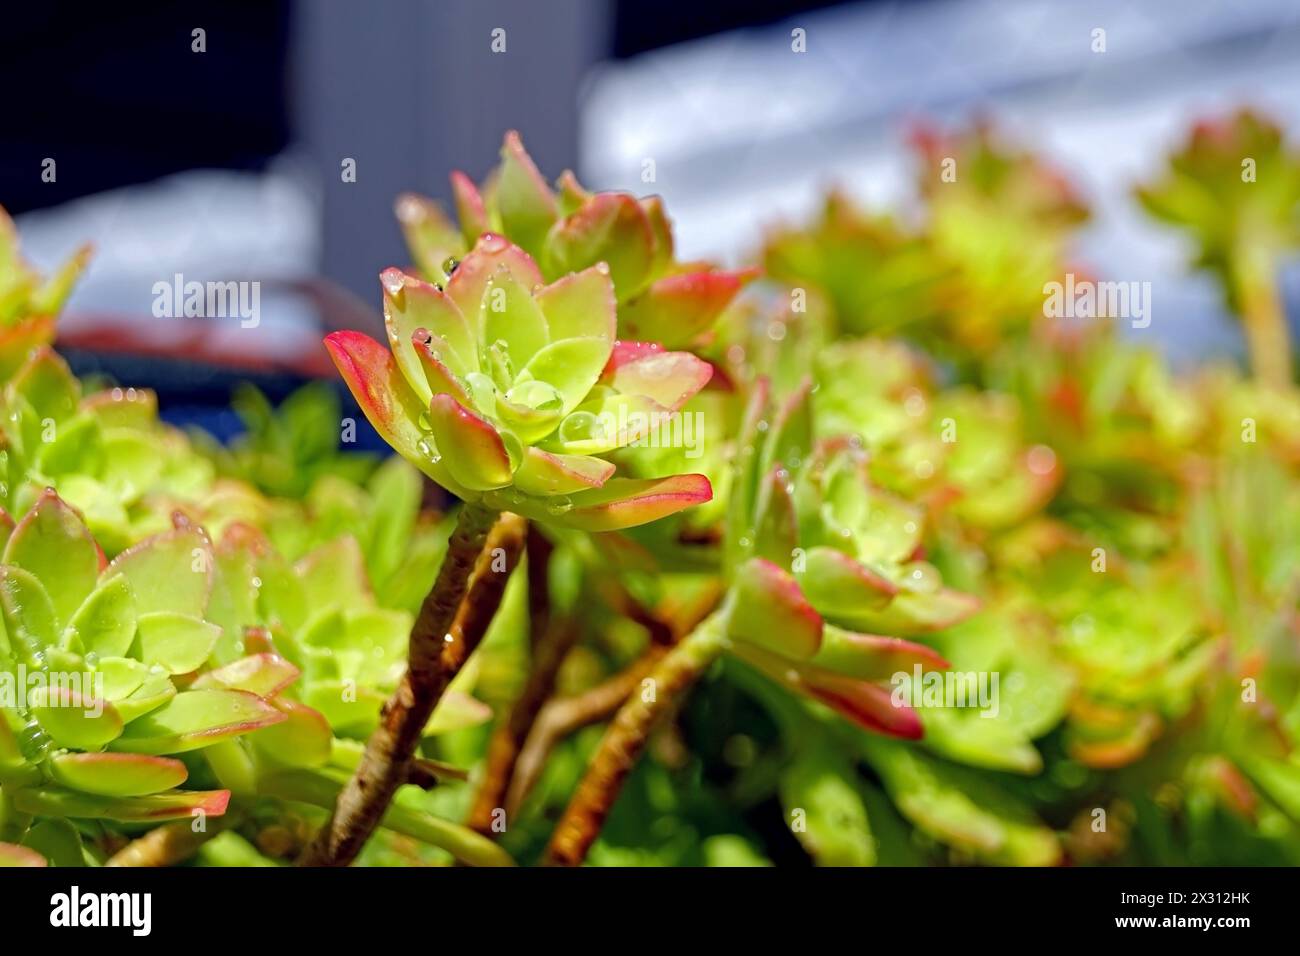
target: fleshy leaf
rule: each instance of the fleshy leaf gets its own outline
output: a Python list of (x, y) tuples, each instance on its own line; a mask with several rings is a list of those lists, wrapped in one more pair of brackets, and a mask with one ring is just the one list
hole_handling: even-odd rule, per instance
[(617, 306), (613, 285), (607, 272), (594, 265), (579, 272), (564, 276), (540, 290), (535, 297), (546, 317), (552, 342), (572, 338), (600, 338), (612, 342), (616, 336)]
[(49, 769), (55, 782), (70, 789), (107, 796), (138, 796), (173, 789), (186, 781), (188, 773), (182, 761), (169, 758), (120, 753), (66, 753), (52, 757), (49, 762)]
[(711, 328), (742, 286), (755, 273), (710, 271), (671, 275), (657, 280), (643, 293), (628, 303), (619, 313), (620, 336), (656, 341), (668, 348), (684, 348)]
[(58, 635), (55, 615), (49, 596), (41, 582), (33, 574), (16, 567), (0, 565), (0, 612), (3, 616), (8, 639), (12, 648), (30, 662), (36, 655), (55, 642)]
[(899, 638), (860, 634), (827, 624), (823, 632), (822, 646), (813, 661), (816, 666), (862, 680), (888, 680), (894, 675), (901, 672), (911, 674), (917, 665), (926, 670), (946, 669), (949, 665), (940, 654), (929, 647)]
[[(671, 411), (677, 411), (708, 383), (713, 373), (713, 366), (687, 352), (659, 352), (642, 355), (631, 361), (616, 365), (612, 361), (606, 379), (619, 393), (648, 396)], [(623, 353), (615, 351), (615, 359)]]
[(459, 171), (453, 171), (450, 177), (454, 203), (463, 238), (467, 245), (473, 245), (488, 228), (488, 217), (483, 200), (477, 188), (467, 175)]
[(221, 688), (250, 692), (264, 698), (270, 698), (291, 684), (299, 675), (299, 669), (275, 653), (264, 652), (250, 655), (203, 674), (190, 686), (194, 689)]
[(204, 534), (195, 529), (186, 527), (163, 533), (131, 547), (117, 556), (103, 573), (104, 581), (120, 573), (126, 578), (132, 589), (136, 611), (141, 615), (161, 611), (167, 611), (201, 617), (206, 609), (212, 586), (214, 559), (210, 542)]
[(122, 735), (113, 742), (111, 749), (122, 752), (159, 755), (180, 753), (204, 747), (211, 743), (277, 723), (285, 719), (283, 714), (253, 694), (234, 690), (202, 689), (178, 693), (162, 706), (131, 722)]
[(114, 705), (64, 687), (56, 688), (37, 686), (29, 692), (28, 697), (31, 713), (53, 740), (62, 746), (83, 750), (95, 750), (116, 739), (123, 731), (123, 719)]
[(820, 646), (823, 624), (822, 619), (804, 597), (795, 578), (771, 562), (761, 558), (753, 558), (737, 569), (727, 629), (730, 637), (796, 660), (812, 659)]
[(48, 866), (46, 859), (39, 853), (29, 848), (9, 843), (0, 843), (0, 868), (11, 868), (44, 867)]
[(535, 447), (529, 447), (525, 452), (522, 463), (514, 476), (515, 487), (527, 494), (541, 496), (563, 495), (601, 487), (615, 472), (615, 466), (610, 462), (597, 458), (579, 455), (554, 454)]
[(446, 292), (467, 319), (479, 316), (489, 279), (503, 271), (509, 274), (526, 290), (542, 284), (543, 279), (535, 261), (523, 250), (497, 234), (485, 233), (480, 237), (472, 250), (459, 264), (447, 284)]
[(3, 563), (20, 567), (33, 574), (44, 583), (59, 627), (66, 624), (93, 589), (100, 570), (101, 553), (83, 523), (52, 489), (46, 489), (16, 527), (4, 550)]
[(208, 659), (221, 635), (221, 627), (196, 617), (167, 611), (142, 614), (137, 619), (137, 641), (140, 659), (147, 663), (159, 665), (172, 674), (185, 674), (196, 670)]
[(436, 335), (448, 344), (441, 358), (455, 374), (462, 376), (478, 368), (473, 336), (467, 321), (453, 301), (437, 288), (391, 267), (380, 275), (384, 299), (384, 318), (393, 355), (409, 386), (421, 402), (427, 402), (432, 392), (412, 343), (414, 332), (424, 329)]
[(424, 410), (402, 374), (388, 349), (359, 332), (339, 331), (326, 336), (325, 344), (335, 364), (367, 418), (385, 441), (428, 476), (453, 493), (460, 492), (446, 469), (434, 459), (433, 449), (418, 424)]
[(601, 262), (607, 264), (619, 301), (626, 301), (642, 290), (650, 280), (655, 261), (655, 236), (648, 217), (634, 197), (624, 193), (598, 193), (570, 216), (554, 225), (547, 237), (545, 258), (549, 274), (556, 276), (578, 271)]
[(229, 799), (229, 791), (176, 791), (133, 797), (113, 797), (89, 794), (55, 787), (25, 788), (14, 795), (14, 805), (23, 812), (42, 816), (108, 819), (123, 822), (151, 822), (170, 819), (192, 819), (200, 812), (209, 817), (224, 815)]
[(830, 547), (819, 546), (808, 549), (804, 557), (803, 570), (797, 575), (808, 599), (825, 617), (834, 620), (855, 620), (864, 610), (878, 610), (888, 605), (898, 592), (898, 587), (888, 580), (851, 556)]
[(567, 414), (583, 402), (601, 375), (610, 353), (611, 344), (603, 338), (574, 338), (553, 342), (537, 352), (525, 367), (525, 371), (535, 379), (549, 384), (558, 389), (563, 397), (562, 414)]
[(610, 479), (600, 488), (571, 496), (572, 509), (563, 515), (566, 526), (588, 531), (604, 531), (617, 530), (647, 523), (712, 499), (712, 487), (704, 475), (687, 474), (658, 479)]
[(495, 199), (503, 230), (522, 247), (536, 254), (540, 251), (542, 241), (558, 215), (555, 199), (549, 187), (524, 149), (517, 132), (511, 131), (506, 134), (501, 151), (501, 163), (496, 181)]
[(550, 340), (546, 317), (534, 299), (530, 287), (523, 286), (506, 270), (490, 277), (485, 287), (478, 318), (481, 342), (485, 348), (499, 342), (503, 343), (514, 369), (523, 368)]
[(259, 749), (270, 755), (277, 762), (286, 766), (310, 768), (324, 765), (329, 760), (333, 738), (330, 724), (321, 713), (305, 704), (289, 699), (280, 699), (272, 702), (274, 707), (286, 716), (282, 722), (262, 729), (253, 739)]
[(430, 405), (429, 420), (436, 445), (443, 462), (456, 481), (465, 488), (480, 491), (503, 487), (511, 482), (512, 471), (510, 459), (501, 436), (492, 425), (446, 394), (434, 396)]

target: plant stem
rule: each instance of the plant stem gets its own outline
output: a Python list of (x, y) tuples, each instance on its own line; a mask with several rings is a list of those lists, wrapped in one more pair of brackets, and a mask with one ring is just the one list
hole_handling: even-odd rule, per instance
[(643, 655), (624, 669), (580, 694), (547, 702), (538, 715), (519, 754), (506, 797), (505, 807), (508, 816), (513, 817), (539, 778), (551, 752), (558, 743), (582, 728), (602, 721), (614, 714), (650, 673), (665, 651), (663, 646), (653, 643)]
[(203, 844), (236, 822), (231, 813), (223, 817), (210, 820), (205, 830), (194, 832), (191, 821), (180, 821), (158, 827), (137, 838), (115, 853), (103, 865), (107, 867), (167, 867), (183, 862), (195, 854)]
[(410, 635), (407, 670), (385, 706), (354, 775), (340, 793), (334, 811), (298, 861), (301, 866), (345, 866), (352, 862), (381, 820), (399, 786), (408, 779), (414, 751), (432, 713), (448, 685), (485, 634), (523, 547), (526, 523), (515, 514), (501, 514), (470, 504), (463, 505), (437, 578), (420, 609)]
[(496, 811), (503, 807), (520, 752), (541, 709), (554, 690), (557, 675), (566, 656), (576, 641), (579, 631), (572, 621), (556, 618), (533, 648), (533, 661), (525, 686), (512, 707), (508, 716), (495, 730), (489, 742), (483, 777), (467, 820), (467, 825), (478, 832), (489, 836), (493, 834), (493, 822)]
[[(463, 826), (394, 802), (383, 810), (382, 823), (384, 828), (445, 850), (459, 861), (468, 865), (492, 867), (513, 866), (514, 862), (508, 853), (489, 840)], [(266, 778), (263, 791), (283, 799), (328, 809), (335, 805), (340, 785), (325, 775), (310, 771), (288, 771)]]
[(652, 693), (648, 701), (644, 693), (633, 693), (620, 709), (599, 745), (578, 788), (553, 834), (545, 856), (546, 865), (577, 866), (583, 862), (617, 799), (624, 781), (645, 748), (651, 731), (710, 666), (726, 646), (725, 618), (720, 611), (709, 617), (662, 658), (650, 673)]
[(1288, 327), (1277, 285), (1277, 272), (1272, 254), (1268, 250), (1247, 248), (1239, 254), (1232, 270), (1253, 373), (1263, 383), (1278, 387), (1288, 386), (1292, 380), (1292, 353)]

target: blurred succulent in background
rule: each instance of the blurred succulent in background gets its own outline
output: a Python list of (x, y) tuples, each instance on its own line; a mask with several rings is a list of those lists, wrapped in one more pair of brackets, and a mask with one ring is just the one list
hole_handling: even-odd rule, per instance
[(0, 207), (0, 381), (7, 379), (25, 359), (32, 348), (50, 344), (54, 339), (56, 318), (90, 256), (90, 246), (83, 247), (53, 275), (43, 278), (21, 257), (16, 229), (4, 209)]
[(615, 301), (608, 268), (599, 263), (543, 286), (541, 274), (530, 255), (496, 235), (485, 235), (456, 268), (444, 291), (393, 269), (382, 274), (391, 350), (356, 332), (335, 332), (325, 341), (336, 364), (373, 425), (390, 444), (436, 482), (463, 500), (559, 525), (588, 530), (608, 530), (647, 522), (709, 499), (709, 481), (699, 474), (647, 479), (614, 478), (615, 465), (602, 456), (643, 439), (657, 429), (710, 379), (712, 367), (689, 353), (663, 351), (656, 344), (615, 342)]
[(666, 348), (687, 348), (705, 335), (740, 288), (755, 274), (751, 271), (726, 272), (705, 263), (677, 263), (671, 226), (658, 196), (639, 199), (625, 192), (587, 192), (568, 171), (561, 176), (555, 191), (546, 183), (514, 132), (508, 132), (501, 149), (501, 163), (480, 188), (461, 171), (451, 176), (459, 227), (452, 224), (435, 202), (409, 193), (397, 200), (396, 212), (416, 264), (425, 279), (441, 285), (449, 281), (460, 258), (479, 243), (484, 233), (501, 235), (529, 254), (548, 283), (604, 262), (618, 300), (618, 337), (657, 343)]
[(275, 408), (257, 387), (247, 383), (237, 386), (230, 401), (245, 430), (226, 446), (196, 428), (190, 432), (196, 446), (215, 461), (220, 474), (249, 482), (270, 496), (303, 498), (318, 480), (327, 475), (336, 476), (348, 485), (362, 485), (375, 466), (374, 456), (358, 451), (340, 452), (339, 443), (344, 418), (338, 396), (329, 382), (313, 382), (299, 388)]
[(1292, 383), (1292, 348), (1279, 288), (1279, 268), (1284, 257), (1300, 248), (1300, 151), (1287, 142), (1277, 124), (1249, 110), (1242, 110), (1230, 116), (1198, 123), (1181, 149), (1169, 157), (1168, 166), (1158, 180), (1138, 188), (1137, 197), (1152, 215), (1189, 233), (1196, 247), (1195, 265), (1216, 275), (1222, 284), (1229, 307), (1242, 319), (1253, 371), (1263, 381), (1276, 386)]

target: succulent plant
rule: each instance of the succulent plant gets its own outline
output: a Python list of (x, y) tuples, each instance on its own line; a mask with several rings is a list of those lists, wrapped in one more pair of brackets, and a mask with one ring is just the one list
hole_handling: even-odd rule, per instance
[(213, 586), (213, 553), (204, 532), (183, 522), (173, 530), (138, 543), (108, 562), (77, 514), (52, 491), (46, 491), (16, 525), (3, 515), (5, 543), (0, 573), (0, 605), (4, 626), (0, 673), (12, 693), (0, 709), (0, 794), (6, 808), (5, 833), (22, 838), (33, 819), (102, 819), (130, 823), (223, 814), (229, 798), (228, 790), (183, 789), (194, 765), (179, 756), (200, 755), (216, 762), (237, 737), (264, 731), (263, 744), (275, 749), (276, 727), (286, 721), (286, 703), (277, 695), (298, 673), (284, 660), (269, 655), (238, 657), (229, 666), (206, 669), (223, 630), (207, 617)]
[(1198, 122), (1181, 148), (1169, 157), (1168, 166), (1158, 180), (1138, 188), (1137, 197), (1152, 215), (1190, 233), (1197, 247), (1195, 266), (1215, 273), (1222, 282), (1229, 307), (1242, 318), (1254, 373), (1271, 385), (1290, 384), (1292, 349), (1278, 286), (1280, 257), (1300, 246), (1300, 152), (1286, 142), (1279, 126), (1252, 111), (1242, 110), (1225, 118)]
[(90, 246), (83, 247), (53, 275), (43, 278), (20, 255), (16, 228), (4, 209), (0, 207), (0, 381), (7, 379), (24, 360), (30, 349), (53, 342), (56, 318), (90, 256)]
[(755, 273), (751, 270), (727, 273), (706, 263), (682, 263), (675, 261), (672, 229), (659, 197), (639, 199), (622, 192), (587, 192), (568, 171), (552, 191), (525, 150), (517, 133), (507, 132), (501, 151), (501, 162), (480, 189), (461, 171), (450, 176), (460, 228), (452, 224), (434, 201), (406, 193), (397, 200), (396, 213), (417, 266), (426, 279), (439, 284), (449, 281), (456, 262), (487, 233), (500, 234), (532, 256), (546, 282), (552, 282), (604, 262), (618, 300), (618, 335), (624, 339), (655, 342), (667, 348), (686, 348), (708, 332), (736, 293)]
[(711, 366), (688, 353), (665, 351), (653, 344), (615, 341), (615, 304), (609, 269), (599, 263), (543, 286), (541, 273), (527, 252), (490, 233), (458, 265), (445, 291), (394, 269), (382, 274), (391, 351), (358, 332), (335, 332), (325, 340), (332, 357), (372, 424), (394, 448), (444, 488), (463, 499), (557, 525), (589, 530), (609, 530), (643, 523), (710, 499), (709, 481), (699, 474), (650, 479), (614, 478), (615, 466), (602, 456), (647, 437), (710, 380)]

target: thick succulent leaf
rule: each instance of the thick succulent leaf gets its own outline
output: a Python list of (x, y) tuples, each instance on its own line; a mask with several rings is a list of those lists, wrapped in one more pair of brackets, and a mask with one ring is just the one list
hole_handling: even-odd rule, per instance
[(36, 655), (55, 643), (59, 633), (52, 603), (42, 583), (33, 574), (16, 567), (0, 565), (0, 607), (9, 644), (14, 652), (31, 664)]
[(851, 763), (826, 746), (800, 748), (792, 762), (781, 775), (779, 790), (787, 821), (800, 821), (802, 826), (791, 826), (794, 836), (819, 866), (870, 866), (876, 863), (876, 850), (866, 809), (853, 783), (856, 773)]
[(866, 608), (850, 611), (845, 609), (833, 616), (838, 624), (860, 630), (909, 636), (938, 631), (955, 625), (975, 614), (980, 608), (979, 598), (943, 587), (930, 591), (915, 591), (903, 588), (886, 607), (878, 610)]
[(291, 699), (279, 699), (272, 702), (274, 707), (286, 716), (282, 722), (262, 729), (252, 739), (258, 750), (283, 766), (309, 768), (323, 766), (330, 758), (333, 736), (330, 725), (324, 715), (307, 705)]
[(367, 418), (386, 442), (428, 476), (454, 494), (461, 492), (447, 470), (436, 458), (434, 449), (418, 424), (425, 410), (409, 386), (388, 349), (358, 331), (339, 331), (326, 336), (325, 344), (335, 364)]
[(898, 673), (912, 674), (916, 665), (926, 670), (942, 670), (950, 665), (938, 652), (929, 647), (899, 638), (861, 634), (827, 624), (823, 631), (821, 648), (812, 661), (816, 666), (862, 680), (888, 680)]
[(115, 388), (96, 392), (83, 398), (81, 404), (82, 409), (91, 413), (104, 428), (149, 429), (157, 421), (158, 405), (156, 394), (151, 388)]
[(607, 264), (619, 301), (626, 301), (639, 293), (649, 283), (655, 263), (655, 236), (649, 218), (633, 196), (622, 193), (598, 193), (571, 215), (555, 224), (547, 237), (545, 258), (548, 274), (555, 276), (578, 271), (600, 263)]
[(415, 333), (421, 328), (439, 337), (448, 347), (442, 350), (442, 361), (456, 374), (462, 376), (477, 369), (476, 351), (470, 326), (453, 301), (435, 287), (394, 268), (388, 268), (379, 275), (383, 292), (385, 324), (392, 353), (409, 386), (421, 402), (427, 402), (432, 392), (413, 344)]
[(465, 246), (459, 230), (448, 218), (437, 202), (413, 193), (402, 193), (394, 203), (394, 211), (408, 248), (419, 269), (424, 275), (435, 278), (442, 274), (442, 266), (448, 257), (461, 254)]
[(610, 355), (611, 343), (603, 338), (573, 338), (553, 342), (537, 352), (524, 368), (533, 379), (549, 384), (558, 390), (563, 398), (562, 413), (567, 415), (582, 403), (600, 377)]
[(145, 714), (158, 709), (176, 696), (177, 690), (166, 673), (149, 669), (140, 684), (124, 698), (113, 702), (125, 722), (129, 724)]
[(307, 607), (322, 608), (341, 606), (369, 606), (373, 601), (373, 595), (370, 588), (363, 554), (357, 540), (347, 533), (317, 548), (298, 562), (295, 569)]
[[(102, 680), (102, 694), (104, 698), (115, 703), (127, 698), (141, 688), (150, 675), (150, 667), (139, 660), (122, 656), (101, 656), (93, 668), (97, 680)], [(127, 636), (126, 645), (129, 649), (134, 633), (134, 619), (132, 619), (132, 633)]]
[(823, 620), (804, 597), (794, 577), (773, 563), (761, 558), (755, 558), (738, 567), (733, 585), (727, 627), (729, 637), (796, 660), (807, 660), (815, 655), (821, 643)]
[(42, 347), (32, 353), (10, 382), (9, 387), (29, 404), (38, 424), (48, 417), (57, 423), (63, 423), (76, 412), (80, 398), (80, 385), (62, 358), (50, 348)]
[(124, 551), (115, 558), (102, 574), (105, 581), (119, 574), (126, 578), (132, 589), (136, 611), (141, 614), (164, 611), (201, 617), (206, 609), (212, 588), (214, 558), (210, 542), (204, 533), (194, 528), (182, 527), (153, 537)]
[(506, 272), (525, 289), (532, 289), (542, 283), (543, 279), (535, 261), (526, 252), (499, 235), (489, 233), (479, 237), (474, 247), (459, 264), (447, 284), (446, 292), (467, 319), (479, 316), (488, 282), (493, 276)]
[(805, 663), (794, 662), (748, 645), (737, 645), (737, 654), (778, 683), (824, 705), (858, 726), (877, 733), (908, 739), (920, 739), (924, 732), (919, 716), (904, 702), (895, 703), (889, 688), (867, 681), (855, 679)]
[(413, 337), (412, 346), (421, 367), (430, 394), (447, 393), (463, 404), (469, 404), (472, 400), (462, 381), (447, 364), (449, 360), (448, 349), (444, 340), (430, 333), (423, 341), (420, 337), (418, 329)]
[(204, 747), (214, 742), (269, 726), (285, 719), (283, 714), (253, 694), (240, 691), (219, 689), (201, 689), (178, 693), (162, 706), (131, 722), (124, 733), (112, 743), (112, 749), (121, 752), (158, 755), (180, 753)]
[(552, 342), (573, 338), (600, 338), (611, 342), (615, 339), (617, 323), (617, 305), (613, 284), (606, 270), (591, 266), (579, 272), (567, 275), (546, 286), (537, 293), (536, 300), (545, 315)]
[(467, 246), (472, 246), (489, 227), (488, 215), (482, 197), (473, 182), (461, 171), (453, 171), (450, 177), (453, 194), (453, 199), (463, 238)]
[(139, 658), (148, 664), (160, 666), (171, 674), (185, 674), (196, 670), (206, 662), (221, 635), (221, 628), (198, 617), (167, 611), (140, 614), (137, 620), (137, 643)]
[(187, 779), (188, 771), (181, 761), (170, 758), (120, 753), (66, 753), (51, 757), (48, 766), (54, 782), (69, 789), (107, 796), (137, 796), (160, 792), (180, 786)]
[(656, 341), (668, 348), (679, 348), (687, 346), (712, 327), (743, 285), (754, 276), (753, 272), (729, 272), (712, 271), (677, 274), (658, 279), (619, 312), (619, 333), (623, 337)]
[(50, 343), (55, 338), (56, 323), (54, 317), (44, 316), (24, 318), (11, 326), (0, 327), (0, 381), (7, 380), (24, 364), (32, 350)]
[(127, 822), (152, 822), (173, 819), (190, 819), (202, 814), (210, 817), (223, 815), (229, 802), (229, 791), (177, 791), (132, 797), (116, 797), (88, 794), (56, 787), (25, 788), (14, 795), (14, 805), (22, 811), (40, 816), (105, 819)]
[(881, 738), (863, 736), (860, 742), (866, 759), (879, 774), (899, 811), (921, 830), (948, 845), (962, 849), (985, 862), (1004, 865), (1045, 866), (1060, 862), (1061, 848), (1055, 834), (986, 777), (927, 757), (917, 749)]
[(525, 451), (521, 465), (514, 475), (514, 486), (526, 494), (540, 496), (564, 495), (601, 487), (615, 472), (615, 466), (611, 463), (595, 457), (576, 455), (554, 454), (535, 447), (528, 447)]
[(79, 830), (70, 821), (62, 819), (45, 819), (35, 822), (23, 838), (23, 846), (35, 851), (56, 867), (83, 867), (87, 865), (85, 851)]
[(560, 523), (580, 530), (593, 531), (618, 530), (650, 522), (712, 499), (712, 487), (704, 475), (693, 474), (657, 479), (610, 479), (601, 488), (571, 495), (572, 508), (563, 515)]
[(556, 201), (548, 185), (524, 149), (517, 132), (511, 131), (506, 134), (501, 151), (501, 163), (496, 177), (495, 204), (500, 217), (503, 231), (522, 247), (535, 255), (539, 253), (546, 234), (558, 217)]
[(0, 843), (0, 868), (39, 867), (47, 867), (48, 863), (44, 856), (32, 849), (9, 843)]
[(434, 396), (430, 404), (429, 419), (435, 443), (443, 463), (461, 486), (476, 491), (481, 491), (504, 487), (510, 483), (512, 475), (511, 461), (501, 435), (490, 423), (446, 394)]
[(851, 556), (830, 547), (820, 546), (807, 549), (803, 557), (802, 571), (797, 575), (807, 598), (822, 615), (832, 620), (856, 620), (863, 611), (882, 609), (892, 601), (899, 590), (897, 586)]
[(79, 517), (50, 489), (46, 489), (16, 527), (3, 551), (3, 563), (20, 567), (36, 576), (45, 585), (59, 627), (68, 623), (94, 586), (100, 570), (102, 554)]
[(657, 351), (642, 354), (628, 361), (620, 361), (629, 352), (616, 349), (602, 380), (622, 394), (647, 396), (671, 411), (677, 411), (709, 382), (713, 373), (713, 366), (690, 353)]
[(482, 299), (478, 317), (479, 339), (484, 348), (502, 342), (510, 361), (510, 367), (515, 370), (523, 368), (551, 339), (546, 318), (533, 296), (531, 288), (520, 284), (508, 270), (489, 276)]
[(798, 558), (798, 518), (788, 472), (779, 467), (773, 469), (762, 482), (756, 507), (757, 519), (750, 544), (754, 555), (771, 561), (779, 565), (790, 562), (796, 569), (800, 566), (794, 563)]
[(340, 680), (316, 680), (303, 688), (302, 697), (306, 704), (326, 717), (332, 727), (338, 732), (359, 735), (369, 734), (377, 723), (380, 712), (387, 699), (386, 694), (374, 688), (347, 684)]
[(668, 219), (662, 198), (658, 196), (650, 196), (638, 200), (646, 215), (655, 239), (654, 260), (651, 274), (660, 275), (669, 269), (674, 260), (675, 246), (671, 224)]
[(672, 428), (672, 413), (649, 397), (604, 393), (583, 403), (562, 421), (554, 434), (543, 443), (549, 450), (576, 455), (598, 455), (624, 447), (650, 441), (657, 429), (662, 436), (663, 430)]
[(249, 692), (264, 698), (273, 697), (296, 680), (300, 673), (299, 669), (279, 655), (269, 652), (263, 652), (250, 655), (200, 675), (191, 685), (192, 689), (222, 688)]
[(117, 738), (123, 731), (124, 721), (114, 704), (65, 687), (56, 688), (39, 686), (29, 691), (28, 700), (31, 714), (55, 742), (62, 746), (82, 750), (96, 750)]

